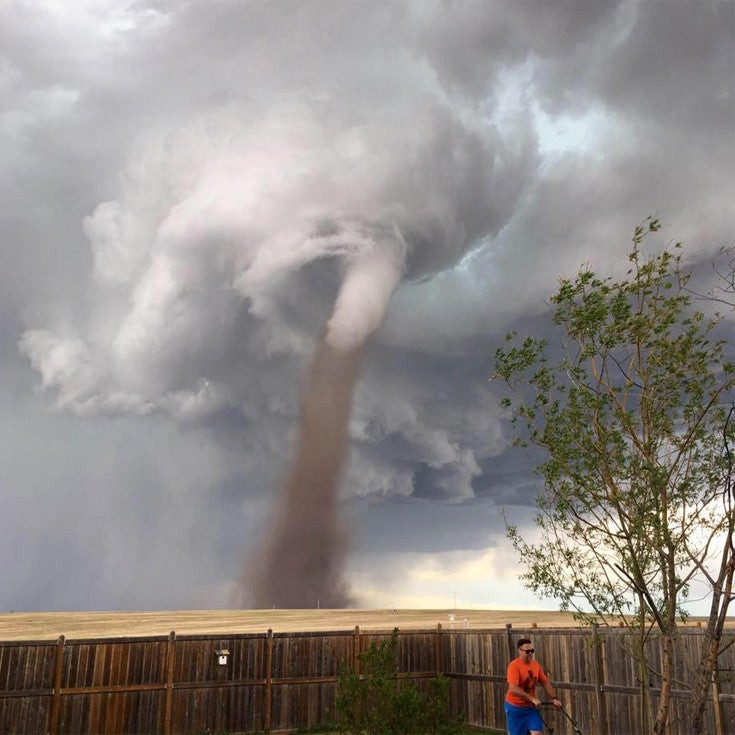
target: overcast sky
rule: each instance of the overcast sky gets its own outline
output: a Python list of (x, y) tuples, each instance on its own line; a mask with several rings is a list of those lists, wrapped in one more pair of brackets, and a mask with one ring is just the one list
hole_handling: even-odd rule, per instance
[(553, 2), (207, 2), (92, 0), (53, 2), (3, 0), (0, 13), (0, 610), (226, 608), (242, 564), (262, 542), (292, 454), (301, 386), (352, 254), (341, 233), (388, 227), (405, 244), (402, 279), (365, 354), (350, 425), (350, 457), (341, 488), (343, 516), (351, 541), (346, 577), (360, 606), (554, 608), (553, 600), (538, 601), (519, 584), (520, 567), (504, 535), (502, 509), (523, 526), (531, 523), (534, 457), (509, 447), (510, 431), (499, 410), (500, 387), (488, 382), (495, 350), (507, 329), (547, 331), (547, 300), (560, 274), (572, 275), (584, 262), (612, 276), (624, 272), (631, 230), (651, 213), (665, 222), (660, 242), (683, 239), (691, 265), (703, 268), (733, 236), (735, 192), (735, 2)]

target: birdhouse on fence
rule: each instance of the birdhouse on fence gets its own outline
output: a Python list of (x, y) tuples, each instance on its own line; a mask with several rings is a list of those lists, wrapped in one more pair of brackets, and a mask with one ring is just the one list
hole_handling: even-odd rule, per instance
[(227, 649), (219, 649), (214, 651), (218, 659), (219, 665), (227, 665), (230, 654), (230, 651)]

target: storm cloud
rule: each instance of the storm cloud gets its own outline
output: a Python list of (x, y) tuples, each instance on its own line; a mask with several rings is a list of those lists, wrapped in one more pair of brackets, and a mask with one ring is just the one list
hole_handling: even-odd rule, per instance
[[(413, 530), (445, 517), (450, 531), (436, 535), (436, 554), (502, 548), (502, 523), (462, 532), (470, 516), (498, 518), (500, 505), (525, 510), (533, 494), (532, 460), (514, 454), (489, 376), (494, 348), (507, 328), (545, 329), (546, 298), (560, 273), (573, 273), (582, 263), (620, 274), (633, 225), (654, 213), (666, 224), (662, 239), (685, 240), (690, 261), (706, 264), (733, 233), (735, 7), (731, 2), (550, 2), (287, 3), (81, 2), (47, 9), (22, 1), (0, 7), (1, 296), (3, 491), (0, 537), (9, 549), (24, 549), (22, 567), (8, 567), (0, 603), (6, 608), (224, 606), (242, 558), (267, 542), (263, 529), (295, 448), (299, 401), (317, 343), (337, 301), (351, 314), (343, 340), (378, 329), (364, 351), (349, 426), (349, 459), (340, 487), (355, 552), (345, 568), (354, 600), (370, 586), (369, 548), (430, 556), (427, 539), (369, 519), (392, 513)], [(383, 294), (367, 286), (357, 309), (339, 295), (342, 283), (387, 262)], [(76, 522), (80, 507), (89, 509), (90, 523)], [(497, 602), (476, 589), (475, 604)]]

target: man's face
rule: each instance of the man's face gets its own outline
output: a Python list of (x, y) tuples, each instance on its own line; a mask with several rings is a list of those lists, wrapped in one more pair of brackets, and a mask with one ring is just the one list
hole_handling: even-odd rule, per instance
[(535, 650), (533, 644), (529, 643), (527, 644), (523, 644), (519, 649), (519, 656), (524, 663), (529, 663), (532, 659)]

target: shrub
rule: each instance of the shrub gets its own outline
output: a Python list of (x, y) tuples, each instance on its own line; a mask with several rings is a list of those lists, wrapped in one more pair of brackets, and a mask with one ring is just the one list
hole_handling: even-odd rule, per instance
[(341, 726), (353, 733), (363, 733), (385, 735), (400, 735), (414, 733), (449, 733), (459, 728), (460, 720), (449, 717), (449, 680), (444, 677), (437, 677), (429, 681), (427, 691), (422, 693), (411, 679), (399, 678), (397, 658), (398, 632), (396, 627), (390, 639), (377, 644), (373, 642), (366, 651), (358, 655), (361, 666), (361, 675), (352, 667), (344, 666), (340, 669), (336, 704)]

